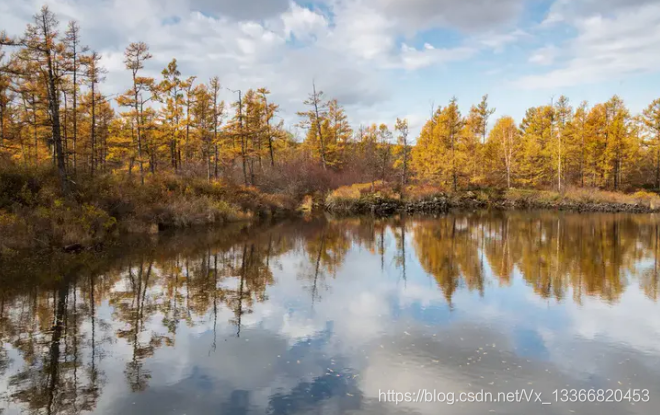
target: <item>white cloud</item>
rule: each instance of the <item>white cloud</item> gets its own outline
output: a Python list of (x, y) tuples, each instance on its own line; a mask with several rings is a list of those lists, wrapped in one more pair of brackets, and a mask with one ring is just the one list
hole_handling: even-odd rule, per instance
[(627, 9), (611, 17), (596, 15), (575, 20), (573, 24), (577, 32), (577, 37), (569, 42), (567, 51), (568, 59), (566, 65), (558, 69), (542, 74), (525, 76), (516, 83), (522, 88), (552, 88), (619, 79), (627, 75), (656, 71), (660, 68), (660, 56), (657, 52), (660, 48), (660, 4), (649, 4), (636, 9)]
[(559, 53), (559, 49), (553, 45), (548, 45), (536, 50), (530, 57), (528, 61), (531, 63), (539, 65), (550, 65), (554, 62), (557, 57)]
[(480, 32), (510, 23), (518, 17), (524, 6), (525, 0), (473, 0), (469, 1), (461, 0), (363, 0), (373, 7), (400, 24), (403, 29), (410, 33), (435, 27), (448, 27), (470, 32)]
[(552, 4), (546, 17), (542, 25), (548, 26), (563, 22), (570, 22), (592, 16), (601, 15), (615, 15), (621, 12), (637, 9), (643, 6), (656, 4), (656, 0), (555, 0)]
[(289, 0), (187, 0), (183, 3), (189, 3), (191, 9), (200, 11), (206, 14), (228, 16), (240, 20), (256, 20), (263, 19), (274, 16), (286, 11), (289, 7)]
[(409, 70), (414, 70), (441, 63), (464, 60), (474, 55), (478, 50), (468, 47), (461, 47), (445, 49), (438, 49), (427, 43), (424, 45), (423, 49), (418, 49), (411, 47), (404, 43), (401, 49), (401, 66)]
[(384, 61), (394, 50), (396, 45), (395, 38), (397, 30), (394, 22), (379, 12), (377, 8), (373, 8), (360, 1), (338, 2), (334, 9), (334, 30), (323, 45), (332, 49), (343, 49), (355, 57), (361, 59)]
[(316, 37), (323, 35), (327, 35), (328, 26), (328, 22), (325, 17), (321, 14), (304, 7), (299, 6), (295, 3), (291, 3), (291, 8), (282, 15), (282, 20), (284, 24), (284, 30), (288, 39), (292, 36), (299, 40), (309, 41)]
[[(177, 58), (183, 76), (197, 75), (197, 83), (218, 75), (224, 85), (232, 89), (245, 89), (266, 86), (271, 89), (274, 101), (281, 105), (280, 115), (288, 126), (294, 125), (313, 78), (328, 97), (336, 98), (347, 107), (352, 122), (368, 124), (391, 114), (394, 118), (410, 112), (410, 108), (391, 98), (396, 90), (399, 70), (413, 72), (419, 69), (471, 59), (483, 48), (500, 48), (517, 40), (523, 32), (506, 27), (515, 19), (524, 0), (504, 0), (495, 5), (489, 1), (466, 2), (454, 0), (414, 0), (410, 2), (387, 0), (320, 0), (304, 4), (289, 0), (162, 0), (88, 0), (45, 0), (61, 21), (63, 29), (68, 20), (74, 19), (80, 22), (83, 41), (101, 54), (109, 73), (101, 90), (112, 96), (123, 92), (131, 82), (123, 64), (123, 50), (131, 42), (144, 40), (150, 47), (153, 58), (146, 66), (144, 75), (157, 77), (170, 60)], [(8, 0), (0, 0), (0, 26), (12, 34), (20, 34), (44, 0), (26, 0), (17, 4)], [(470, 38), (461, 39), (456, 46), (440, 47), (431, 42), (422, 47), (409, 46), (421, 40), (416, 38), (422, 31), (438, 27), (456, 28), (470, 33)], [(224, 90), (222, 99), (233, 100), (234, 96)]]
[(514, 30), (509, 32), (503, 33), (489, 33), (485, 35), (479, 37), (479, 43), (488, 47), (492, 49), (496, 52), (502, 52), (507, 45), (514, 43), (518, 41), (523, 38), (531, 36), (523, 30), (519, 29)]

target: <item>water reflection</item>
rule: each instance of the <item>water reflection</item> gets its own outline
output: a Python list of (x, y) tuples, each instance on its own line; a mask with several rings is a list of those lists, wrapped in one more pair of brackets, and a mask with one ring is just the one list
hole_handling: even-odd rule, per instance
[(317, 218), (268, 226), (247, 226), (130, 242), (98, 254), (7, 259), (0, 267), (0, 412), (61, 414), (94, 413), (225, 413), (229, 414), (370, 413), (463, 413), (504, 412), (653, 413), (651, 404), (559, 404), (541, 408), (537, 404), (379, 403), (379, 390), (416, 391), (420, 388), (457, 392), (474, 390), (509, 391), (525, 388), (543, 390), (549, 399), (554, 388), (649, 388), (652, 398), (660, 396), (660, 322), (657, 318), (659, 219), (653, 215), (567, 214), (547, 212), (471, 212), (432, 217), (360, 218), (343, 219)]

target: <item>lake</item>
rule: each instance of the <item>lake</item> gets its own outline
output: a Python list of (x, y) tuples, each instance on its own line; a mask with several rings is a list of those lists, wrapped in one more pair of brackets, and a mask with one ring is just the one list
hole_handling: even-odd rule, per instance
[(660, 218), (656, 215), (583, 214), (539, 211), (491, 212), (454, 212), (434, 217), (348, 218), (317, 217), (271, 224), (238, 225), (218, 230), (197, 230), (130, 239), (99, 252), (16, 257), (0, 262), (0, 413), (79, 414), (439, 414), (657, 414), (660, 400)]

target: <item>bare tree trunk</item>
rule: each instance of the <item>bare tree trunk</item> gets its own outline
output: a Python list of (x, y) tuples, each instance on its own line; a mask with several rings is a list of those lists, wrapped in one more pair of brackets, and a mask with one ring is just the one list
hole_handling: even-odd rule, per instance
[(318, 104), (319, 100), (316, 91), (315, 84), (313, 81), (313, 99), (315, 114), (315, 119), (316, 123), (317, 131), (319, 138), (322, 166), (324, 170), (327, 169), (325, 153), (325, 145), (323, 137), (322, 132), (321, 124), (319, 115)]
[(657, 136), (656, 151), (656, 163), (655, 186), (656, 190), (660, 189), (660, 134), (659, 132)]
[(246, 155), (247, 147), (246, 138), (243, 129), (242, 101), (242, 93), (239, 89), (239, 132), (241, 143), (242, 168), (244, 179), (245, 185), (248, 187), (249, 183), (247, 171), (247, 164)]
[(95, 82), (96, 81), (92, 80), (91, 87), (91, 118), (90, 133), (91, 155), (91, 176), (94, 177), (96, 158), (95, 159), (96, 152), (96, 101)]
[(138, 159), (141, 185), (144, 185), (144, 173), (142, 155), (142, 145), (141, 126), (142, 122), (139, 101), (139, 97), (137, 85), (136, 70), (133, 70), (134, 99), (134, 104), (136, 124), (137, 139), (138, 153)]
[[(59, 108), (59, 97), (56, 86), (53, 65), (53, 57), (50, 48), (45, 48), (44, 50), (47, 63), (49, 104), (52, 124), (52, 133), (55, 151), (57, 168), (59, 172), (63, 193), (68, 196), (68, 180), (62, 142)], [(47, 38), (51, 35), (46, 13), (42, 13), (43, 30)]]
[[(74, 177), (77, 172), (77, 116), (77, 56), (76, 45), (74, 42), (73, 51), (73, 75), (72, 73), (73, 81), (72, 103), (73, 129), (72, 145), (73, 157), (73, 169)], [(92, 159), (93, 157), (93, 151), (92, 153)]]
[(455, 146), (455, 135), (453, 131), (451, 133), (451, 141), (452, 161), (452, 165), (453, 187), (453, 191), (456, 192), (457, 190), (457, 174), (456, 167)]
[(269, 152), (270, 154), (271, 167), (274, 167), (274, 157), (273, 140), (270, 121), (271, 121), (272, 116), (269, 111), (268, 101), (266, 95), (267, 94), (263, 94), (266, 110), (267, 123), (268, 139)]
[(6, 105), (4, 96), (4, 92), (3, 91), (1, 96), (0, 94), (0, 148), (4, 146), (5, 136), (5, 113)]
[(584, 187), (584, 160), (585, 156), (584, 135), (584, 129), (585, 127), (584, 118), (582, 123), (581, 130), (581, 150), (580, 169), (581, 183), (581, 187)]
[(218, 97), (218, 90), (220, 86), (217, 82), (217, 79), (218, 78), (214, 78), (216, 81), (214, 84), (212, 81), (213, 91), (213, 98), (214, 102), (213, 107), (213, 132), (214, 154), (214, 177), (217, 181), (218, 177), (218, 159), (219, 155), (218, 136), (218, 116), (219, 118), (217, 101)]
[(62, 127), (63, 139), (63, 149), (65, 156), (65, 162), (68, 169), (70, 164), (69, 159), (68, 145), (68, 141), (69, 137), (67, 128), (68, 126), (68, 107), (67, 103), (68, 103), (66, 91), (62, 89), (64, 108), (63, 123)]

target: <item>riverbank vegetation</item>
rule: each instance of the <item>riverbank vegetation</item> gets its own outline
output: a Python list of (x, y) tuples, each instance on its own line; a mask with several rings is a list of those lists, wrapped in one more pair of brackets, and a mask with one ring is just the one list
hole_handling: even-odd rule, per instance
[(507, 115), (496, 119), (486, 97), (463, 114), (455, 97), (445, 106), (434, 108), (418, 137), (411, 137), (407, 119), (394, 119), (392, 124), (352, 125), (342, 104), (310, 84), (310, 92), (295, 120), (296, 130), (287, 127), (267, 87), (233, 91), (232, 102), (224, 102), (220, 76), (205, 80), (181, 72), (175, 56), (155, 77), (153, 58), (146, 43), (132, 42), (125, 50), (123, 64), (131, 81), (119, 95), (103, 86), (106, 73), (101, 55), (86, 48), (76, 21), (61, 26), (52, 12), (44, 6), (22, 35), (0, 32), (0, 236), (0, 248), (94, 243), (117, 231), (153, 231), (159, 228), (214, 223), (293, 211), (303, 199), (306, 205), (349, 206), (351, 200), (402, 200), (406, 202), (437, 199), (474, 201), (470, 205), (578, 206), (584, 209), (612, 204), (638, 206), (653, 210), (658, 206), (654, 192), (660, 188), (660, 98), (639, 114), (632, 114), (617, 95), (606, 102), (571, 104), (566, 96), (528, 110), (520, 124)]
[(448, 191), (441, 187), (428, 185), (411, 185), (398, 190), (381, 181), (373, 184), (359, 184), (341, 187), (329, 193), (324, 202), (327, 209), (337, 213), (351, 214), (371, 212), (381, 214), (390, 214), (396, 212), (443, 212), (453, 208), (499, 208), (503, 209), (520, 208), (553, 209), (577, 211), (604, 212), (653, 212), (660, 209), (660, 197), (655, 193), (641, 190), (631, 194), (625, 194), (618, 192), (611, 192), (590, 188), (571, 187), (560, 192), (553, 190), (535, 190), (496, 188), (488, 188), (468, 190)]

